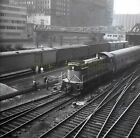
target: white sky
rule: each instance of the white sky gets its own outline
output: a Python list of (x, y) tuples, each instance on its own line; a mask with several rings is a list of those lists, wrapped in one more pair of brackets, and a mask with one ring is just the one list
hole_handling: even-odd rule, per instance
[(114, 13), (123, 14), (135, 14), (140, 13), (140, 0), (114, 0)]

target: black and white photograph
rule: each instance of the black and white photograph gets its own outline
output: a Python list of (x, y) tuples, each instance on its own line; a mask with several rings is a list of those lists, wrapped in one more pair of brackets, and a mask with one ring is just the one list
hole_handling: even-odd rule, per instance
[(0, 138), (140, 138), (140, 0), (0, 0)]

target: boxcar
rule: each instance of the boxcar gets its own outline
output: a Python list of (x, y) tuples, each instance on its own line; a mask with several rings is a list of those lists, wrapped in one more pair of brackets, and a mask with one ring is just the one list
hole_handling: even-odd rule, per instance
[(56, 53), (56, 64), (60, 64), (66, 62), (66, 61), (70, 61), (72, 58), (72, 48), (68, 47), (62, 47), (64, 48), (60, 47), (62, 48), (57, 48)]
[[(31, 52), (29, 51), (24, 50), (26, 51), (14, 52), (4, 52), (0, 54), (0, 73), (1, 73), (5, 72), (3, 73), (11, 72), (24, 69), (30, 68), (34, 63), (34, 54), (33, 52), (29, 53)], [(37, 54), (37, 50), (35, 53)]]
[(86, 45), (80, 45), (82, 46), (74, 47), (72, 49), (72, 59), (77, 59), (75, 60), (84, 59), (88, 58), (88, 46)]
[(51, 50), (44, 50), (42, 56), (43, 56), (42, 61), (43, 65), (54, 64), (56, 63), (56, 51), (58, 50), (54, 49), (49, 49)]

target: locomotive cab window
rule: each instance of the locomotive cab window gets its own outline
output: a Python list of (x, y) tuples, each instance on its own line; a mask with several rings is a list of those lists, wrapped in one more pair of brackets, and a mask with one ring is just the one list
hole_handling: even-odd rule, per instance
[(76, 71), (81, 70), (81, 67), (80, 66), (76, 66), (72, 65), (73, 66), (68, 66), (68, 69)]

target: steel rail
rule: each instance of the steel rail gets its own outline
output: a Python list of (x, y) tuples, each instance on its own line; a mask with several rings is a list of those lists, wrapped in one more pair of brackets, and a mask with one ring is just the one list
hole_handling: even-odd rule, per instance
[[(128, 135), (125, 134), (128, 132), (132, 129), (130, 128), (127, 129), (131, 129), (129, 130), (126, 131), (126, 129), (124, 133), (124, 130), (121, 134), (120, 132), (116, 134), (117, 133), (115, 131), (115, 134), (113, 134), (113, 130), (114, 132), (115, 127), (117, 127), (117, 126), (122, 120), (123, 116), (125, 118), (130, 115), (129, 114), (128, 112), (131, 111), (133, 115), (135, 112), (133, 110), (139, 106), (140, 106), (140, 92), (135, 98), (129, 105), (126, 109), (121, 115), (115, 122), (111, 127), (106, 133), (103, 137), (104, 138), (108, 138), (112, 137), (112, 135), (115, 135), (113, 136), (117, 135), (119, 137), (121, 137), (123, 134), (124, 137)], [(132, 120), (129, 120), (130, 122), (133, 121), (135, 122), (137, 120), (133, 120), (132, 117), (132, 115), (130, 119)], [(136, 115), (138, 114), (140, 114), (140, 112), (138, 113), (136, 113), (136, 114), (134, 117), (138, 116)], [(122, 129), (120, 126), (120, 124), (118, 127)], [(134, 126), (132, 125), (135, 123), (131, 122), (134, 123), (130, 125)], [(132, 126), (127, 126), (130, 127)]]
[[(111, 97), (110, 97), (111, 93), (110, 93), (105, 97), (104, 101), (101, 102), (99, 106), (98, 104), (97, 110), (96, 110), (83, 121), (84, 123), (81, 127), (74, 135), (73, 138), (79, 137), (81, 136), (79, 136), (81, 132), (82, 134), (84, 130), (83, 130), (85, 127), (89, 122), (90, 121), (91, 124), (92, 120), (91, 122), (90, 120), (94, 117), (95, 120), (95, 117), (97, 114), (104, 106), (106, 104), (111, 100)], [(120, 94), (116, 101), (117, 102), (122, 96), (123, 91), (126, 91), (126, 86), (127, 88), (128, 83), (131, 79), (133, 75), (131, 76), (130, 74), (130, 77), (128, 81), (125, 85), (122, 92), (120, 91), (119, 91), (116, 93), (114, 93), (116, 94), (112, 96), (113, 97), (119, 94)], [(69, 138), (72, 134), (73, 133), (74, 133), (75, 129), (78, 129), (76, 128), (72, 131), (66, 136), (63, 138)], [(109, 96), (109, 98), (104, 104), (104, 102)], [(115, 106), (113, 105), (117, 103), (115, 103), (111, 106)], [(98, 126), (98, 130), (99, 132), (99, 128)], [(110, 108), (109, 112), (111, 110)], [(96, 135), (95, 133), (94, 135)], [(96, 130), (97, 132), (97, 129)]]
[(108, 101), (104, 101), (107, 99), (103, 99), (102, 103), (104, 104), (102, 104), (95, 109), (93, 113), (92, 113), (76, 127), (65, 136), (62, 138), (68, 138), (72, 137), (75, 138), (79, 136), (80, 138), (79, 134), (80, 136), (81, 131), (82, 133), (84, 128), (87, 124), (88, 122), (89, 124), (89, 120), (90, 122), (93, 117), (94, 117), (95, 120), (97, 118), (95, 117), (102, 109), (105, 110), (105, 108), (106, 108), (107, 108), (108, 112), (109, 111), (112, 109), (109, 110), (109, 108), (111, 108), (109, 104), (109, 106), (110, 107), (104, 107), (107, 105), (105, 104), (107, 104), (113, 100), (114, 100), (113, 103), (112, 107), (116, 101), (117, 98), (121, 92), (120, 90), (118, 93), (116, 93), (113, 95), (108, 99), (106, 100)]
[[(126, 137), (127, 138), (129, 138), (134, 137), (132, 136), (137, 126), (140, 121), (140, 115), (135, 122), (129, 133)], [(140, 136), (140, 135), (139, 134), (139, 136)]]
[[(59, 100), (58, 97), (55, 101), (57, 102), (54, 103), (54, 100), (50, 101), (49, 106), (50, 104), (50, 109), (49, 109), (46, 107), (44, 107), (48, 109), (44, 111), (46, 112), (43, 111), (43, 113), (38, 113), (40, 112), (35, 111), (35, 114), (32, 115), (32, 111), (36, 110), (37, 108), (39, 109), (43, 106), (48, 105), (48, 102), (45, 104), (40, 105), (25, 112), (17, 116), (16, 117), (9, 120), (8, 120), (2, 124), (0, 126), (1, 132), (0, 130), (1, 134), (0, 137), (5, 137), (10, 135), (16, 131), (17, 131), (22, 127), (29, 124), (30, 123), (47, 114), (60, 107), (60, 106), (64, 106), (64, 104), (69, 103), (67, 102), (73, 101), (74, 97), (70, 98), (63, 96), (64, 97), (59, 97)], [(5, 133), (5, 130), (2, 134), (2, 126), (5, 127), (7, 123), (8, 126), (10, 121), (11, 122), (15, 120), (17, 120), (18, 123), (18, 118), (20, 123), (16, 124), (18, 125), (14, 127), (13, 125), (14, 129), (13, 127), (12, 130), (8, 130), (8, 132), (6, 131)], [(27, 118), (26, 118), (23, 116), (27, 115)], [(22, 122), (22, 117), (24, 118)], [(28, 114), (31, 112), (31, 115)]]
[[(127, 86), (126, 88), (124, 89), (124, 91), (121, 93), (120, 97), (118, 97), (118, 99), (115, 105), (114, 105), (114, 107), (112, 108), (112, 110), (106, 119), (101, 129), (100, 129), (99, 133), (97, 135), (96, 138), (98, 138), (101, 137), (101, 135), (105, 127), (106, 127), (108, 121), (109, 121), (109, 118), (111, 117), (111, 115), (113, 112), (116, 109), (122, 96), (124, 96), (124, 95), (128, 89), (133, 85), (133, 83), (135, 83), (136, 80), (139, 79), (140, 76), (137, 77), (135, 78), (130, 82), (130, 84), (128, 83), (126, 86)], [(133, 76), (132, 76), (133, 77)], [(128, 86), (127, 85), (128, 85)]]
[[(96, 108), (94, 104), (93, 104), (96, 100), (97, 102), (98, 100), (98, 105), (104, 98), (105, 96), (106, 95), (110, 92), (106, 91), (105, 92), (101, 94), (95, 98), (93, 99), (88, 103), (84, 106), (79, 109), (79, 110), (75, 112), (67, 118), (62, 121), (54, 127), (49, 130), (40, 136), (40, 138), (43, 138), (47, 136), (53, 132), (54, 130), (56, 133), (55, 129), (60, 128), (59, 126), (61, 126), (62, 129), (64, 130), (64, 129), (61, 125), (65, 124), (67, 121), (72, 121), (70, 120), (72, 117), (76, 117), (77, 119), (76, 115), (81, 113), (82, 114), (84, 115), (81, 115), (82, 119), (80, 122), (81, 122), (92, 113), (95, 109)], [(126, 80), (128, 78), (126, 77), (125, 79), (121, 79), (121, 81), (117, 82), (115, 86), (114, 86), (112, 90), (109, 91), (111, 91), (117, 89), (119, 87), (119, 83), (120, 84)], [(86, 112), (82, 113), (83, 110), (88, 110), (87, 114)], [(78, 119), (75, 123), (76, 127), (78, 122), (78, 121)], [(90, 109), (87, 109), (87, 107), (88, 105), (89, 106), (88, 108)], [(101, 98), (99, 102), (98, 99), (99, 101), (99, 98)], [(69, 131), (71, 130), (66, 130)]]
[(57, 95), (59, 96), (63, 95), (58, 92), (54, 92), (56, 93), (52, 93), (48, 95), (46, 95), (42, 97), (35, 99), (29, 101), (15, 106), (8, 108), (4, 110), (0, 111), (1, 116), (0, 117), (0, 124), (4, 121), (12, 118), (15, 117), (15, 116), (20, 114), (30, 109), (31, 108), (32, 108), (39, 105), (40, 104), (47, 101), (51, 98), (54, 98), (52, 97)]

